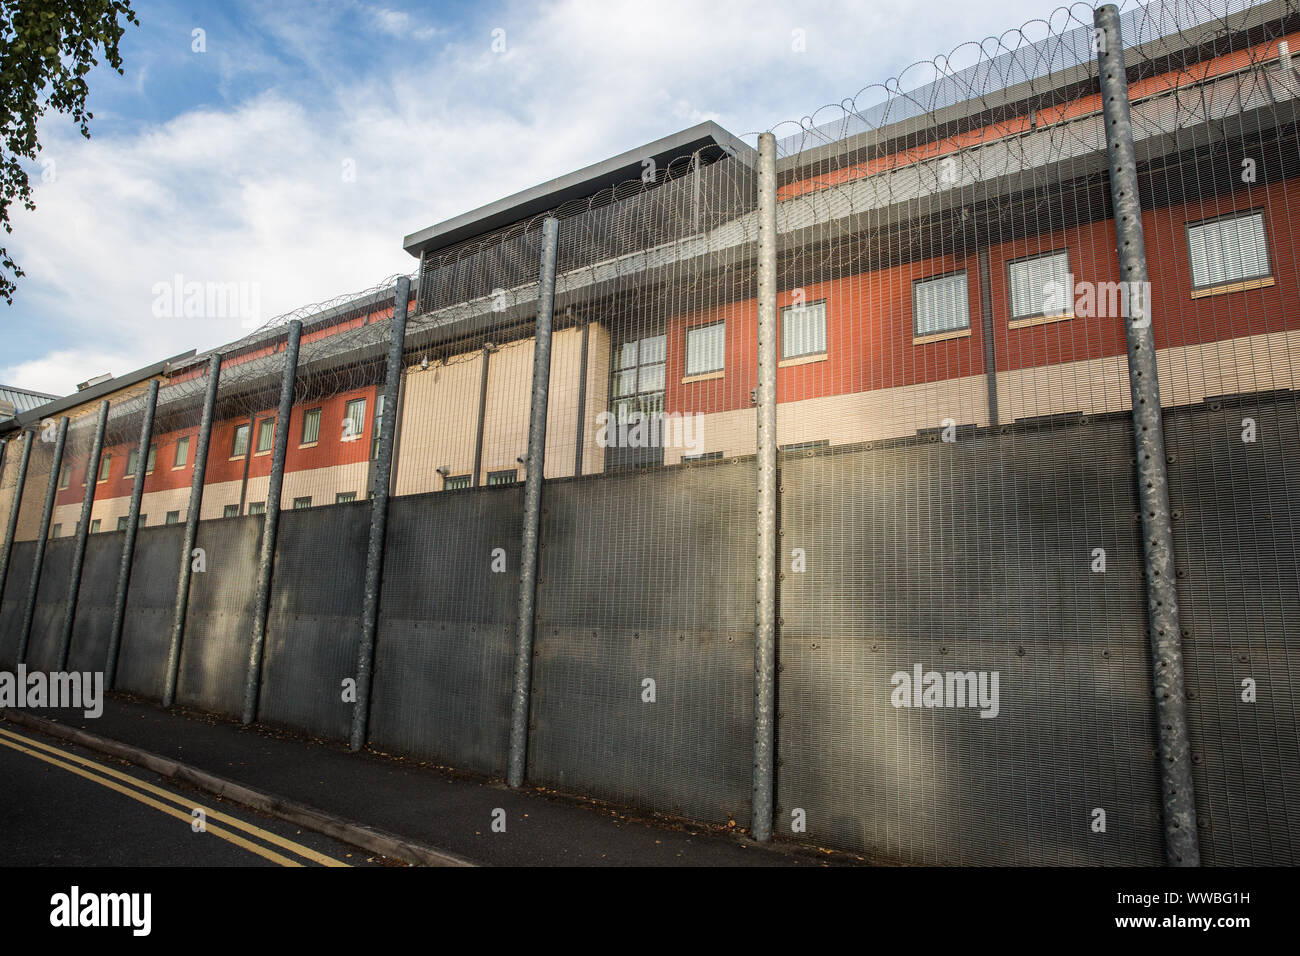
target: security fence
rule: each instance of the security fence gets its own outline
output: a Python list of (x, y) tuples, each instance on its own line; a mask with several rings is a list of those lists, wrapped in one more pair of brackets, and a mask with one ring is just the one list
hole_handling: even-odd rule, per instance
[(1145, 6), (1058, 9), (1047, 21), (962, 49), (748, 147), (716, 143), (641, 162), (641, 177), (500, 228), (422, 246), (417, 274), (282, 318), (149, 384), (8, 443), (0, 486), (7, 531), (0, 573), (0, 666), (103, 668), (117, 690), (466, 769), (773, 836), (918, 863), (1253, 864), (1296, 862), (1300, 823), (1293, 642), (1300, 628), (1297, 533), (1300, 329), (1292, 205), (1300, 202), (1298, 4), (1158, 0)]

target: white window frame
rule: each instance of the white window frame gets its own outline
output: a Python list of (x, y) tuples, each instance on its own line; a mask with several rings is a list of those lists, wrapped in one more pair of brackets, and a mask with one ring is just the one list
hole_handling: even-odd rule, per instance
[[(969, 275), (967, 269), (960, 269), (941, 274), (916, 278), (912, 284), (912, 303), (913, 339), (922, 339), (938, 336), (956, 335), (970, 332), (971, 328)], [(921, 317), (918, 301), (918, 294), (923, 286), (946, 281), (950, 281), (961, 277), (964, 293), (959, 300), (964, 311), (965, 319), (964, 324), (953, 324), (942, 328), (920, 329), (919, 321)]]
[[(685, 342), (685, 357), (684, 374), (688, 376), (701, 375), (724, 371), (726, 356), (726, 320), (719, 320), (714, 322), (691, 326), (686, 329)], [(709, 364), (703, 367), (693, 366), (693, 360), (708, 362), (712, 359), (712, 350), (714, 346), (710, 344), (704, 355), (693, 355), (692, 345), (694, 336), (697, 343), (702, 333), (715, 333), (719, 336), (716, 345), (716, 364)]]
[[(1193, 292), (1215, 289), (1236, 284), (1273, 278), (1267, 219), (1262, 209), (1251, 209), (1210, 218), (1186, 224), (1187, 245)], [(1228, 274), (1221, 278), (1215, 278), (1210, 275), (1205, 276), (1206, 281), (1198, 283), (1196, 245), (1198, 230), (1203, 232), (1219, 227), (1219, 240), (1222, 242), (1222, 227), (1226, 224), (1252, 219), (1259, 220), (1259, 232), (1262, 245), (1262, 258), (1265, 271), (1246, 274), (1245, 270), (1239, 275)], [(1212, 262), (1229, 262), (1223, 256), (1211, 257), (1207, 249), (1205, 257), (1206, 265), (1212, 268)], [(1241, 236), (1239, 229), (1235, 235)]]
[[(1007, 262), (1007, 283), (1009, 316), (1012, 323), (1025, 320), (1072, 317), (1073, 313), (1074, 281), (1070, 263), (1068, 247), (1018, 258)], [(1027, 303), (1017, 303), (1018, 282), (1015, 273), (1018, 268), (1028, 267), (1035, 263), (1064, 258), (1065, 272), (1058, 277), (1054, 271), (1052, 280), (1064, 286), (1064, 301), (1060, 309), (1049, 312), (1043, 309), (1041, 298), (1046, 296), (1045, 287), (1040, 292), (1040, 299)], [(1033, 307), (1027, 311), (1019, 310), (1026, 305)]]
[[(785, 361), (828, 355), (828, 300), (824, 298), (798, 306), (791, 305), (781, 308), (779, 329), (780, 343), (780, 360)], [(815, 313), (819, 311), (821, 316), (820, 336), (812, 336), (811, 346), (805, 350), (787, 354), (787, 317), (794, 312), (810, 312)], [(820, 343), (820, 348), (815, 347)]]

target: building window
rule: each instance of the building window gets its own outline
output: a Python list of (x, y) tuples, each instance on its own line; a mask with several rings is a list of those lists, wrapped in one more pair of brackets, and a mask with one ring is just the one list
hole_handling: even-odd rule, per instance
[(123, 531), (127, 529), (129, 524), (129, 516), (119, 516), (117, 520), (117, 531)]
[(293, 509), (307, 509), (311, 507), (312, 503), (312, 499), (309, 495), (305, 497), (297, 497), (293, 499)]
[(223, 513), (223, 518), (239, 517), (240, 510), (240, 506), (237, 504), (229, 504), (224, 506)]
[(720, 371), (724, 369), (725, 323), (721, 321), (707, 325), (688, 328), (686, 332), (686, 349), (685, 372), (687, 376)]
[(111, 454), (104, 454), (101, 458), (97, 482), (102, 482), (107, 481), (110, 473), (112, 457)]
[(336, 504), (355, 502), (356, 498), (356, 492), (341, 492), (336, 494)]
[(92, 534), (99, 533), (101, 529), (102, 519), (92, 519), (90, 526), (90, 533)]
[(248, 515), (261, 515), (266, 513), (266, 504), (264, 500), (259, 502), (250, 502), (248, 506)]
[(348, 442), (358, 440), (363, 437), (365, 424), (364, 418), (365, 414), (366, 401), (363, 397), (347, 401), (342, 426), (343, 431), (341, 441)]
[(151, 474), (153, 473), (156, 461), (156, 445), (150, 445), (148, 452), (146, 463), (146, 473)]
[(147, 514), (141, 513), (139, 516), (138, 523), (137, 527), (145, 527), (147, 524)]
[(260, 421), (258, 425), (255, 450), (259, 454), (263, 454), (271, 451), (273, 442), (275, 418), (268, 418)]
[(71, 466), (66, 464), (61, 467), (58, 485), (58, 489), (65, 489), (69, 487), (70, 482)]
[(970, 329), (968, 288), (966, 271), (962, 271), (950, 275), (913, 281), (914, 336), (918, 337)]
[(444, 478), (444, 490), (457, 490), (471, 488), (471, 476), (467, 474), (456, 476), (448, 476)]
[[(128, 453), (124, 477), (133, 477), (137, 469), (139, 458), (138, 453), (138, 449), (131, 449)], [(156, 447), (151, 445), (149, 449), (146, 465), (146, 473), (152, 473), (154, 467), (156, 454)]]
[(242, 424), (235, 427), (230, 458), (237, 458), (245, 456), (248, 452), (249, 436), (250, 428), (248, 424)]
[(1061, 316), (1072, 313), (1073, 293), (1073, 277), (1070, 271), (1068, 250), (1011, 262), (1008, 266), (1008, 282), (1012, 320), (1030, 318)]
[(695, 454), (682, 455), (682, 462), (721, 460), (723, 456), (723, 451), (717, 451)]
[(1251, 212), (1246, 214), (1229, 216), (1188, 226), (1187, 232), (1194, 289), (1202, 289), (1271, 276), (1264, 217), (1262, 212)]
[(180, 515), (179, 510), (165, 512), (165, 525), (171, 525), (178, 524)]
[(781, 309), (781, 356), (783, 360), (812, 355), (821, 355), (827, 353), (826, 300), (799, 306), (789, 306)]
[(509, 470), (490, 471), (487, 476), (487, 482), (488, 486), (510, 485), (518, 481), (518, 469), (507, 469)]
[(302, 445), (308, 445), (315, 444), (319, 438), (321, 414), (321, 408), (317, 407), (304, 412), (301, 442)]
[(372, 437), (371, 460), (377, 460), (379, 453), (379, 446), (384, 409), (384, 396), (382, 393), (377, 395), (375, 409), (375, 413), (372, 425)]
[(183, 437), (178, 440), (174, 460), (174, 467), (179, 468), (184, 467), (187, 463), (188, 459), (189, 437)]
[(618, 421), (634, 421), (633, 414), (659, 414), (663, 412), (666, 375), (666, 336), (661, 334), (623, 343), (615, 349), (612, 391), (614, 409)]
[(61, 523), (56, 523), (51, 526), (50, 533), (50, 538), (56, 538), (60, 536), (62, 527)]

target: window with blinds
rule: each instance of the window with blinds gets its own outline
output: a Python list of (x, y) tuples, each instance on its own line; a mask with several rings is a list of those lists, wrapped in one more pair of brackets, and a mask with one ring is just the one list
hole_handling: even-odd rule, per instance
[(1221, 218), (1188, 226), (1188, 240), (1193, 283), (1194, 288), (1207, 288), (1271, 275), (1263, 212), (1252, 212), (1247, 214)]
[(914, 335), (918, 337), (966, 329), (970, 326), (968, 285), (966, 271), (929, 279), (917, 279), (913, 284)]
[(350, 400), (346, 403), (344, 416), (342, 441), (353, 441), (362, 438), (365, 426), (365, 414), (366, 402), (364, 398)]
[(1070, 269), (1068, 251), (1062, 251), (1008, 263), (1008, 283), (1012, 319), (1059, 316), (1071, 313), (1073, 306), (1073, 279)]
[(781, 339), (781, 356), (782, 360), (827, 353), (826, 300), (798, 306), (790, 306), (782, 308), (780, 315)]
[(303, 417), (301, 444), (305, 445), (317, 443), (319, 437), (321, 414), (321, 408), (317, 407), (306, 411)]
[(722, 370), (724, 366), (725, 322), (717, 322), (712, 324), (690, 328), (686, 332), (686, 352), (685, 375), (703, 374)]
[(270, 452), (272, 449), (274, 433), (275, 418), (267, 418), (261, 420), (258, 424), (258, 428), (256, 440), (256, 452), (260, 454)]

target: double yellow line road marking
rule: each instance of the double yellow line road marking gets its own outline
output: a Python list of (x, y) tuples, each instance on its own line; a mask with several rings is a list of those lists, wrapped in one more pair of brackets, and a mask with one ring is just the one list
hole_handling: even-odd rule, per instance
[[(193, 809), (201, 810), (206, 821), (215, 821), (225, 827), (205, 821), (205, 832), (242, 848), (281, 866), (296, 867), (303, 863), (231, 831), (236, 830), (316, 864), (333, 867), (348, 867), (348, 864), (232, 816), (189, 800), (182, 796), (118, 770), (0, 727), (0, 745), (36, 758), (131, 798), (190, 825), (193, 821)], [(164, 800), (188, 809), (170, 806)]]

